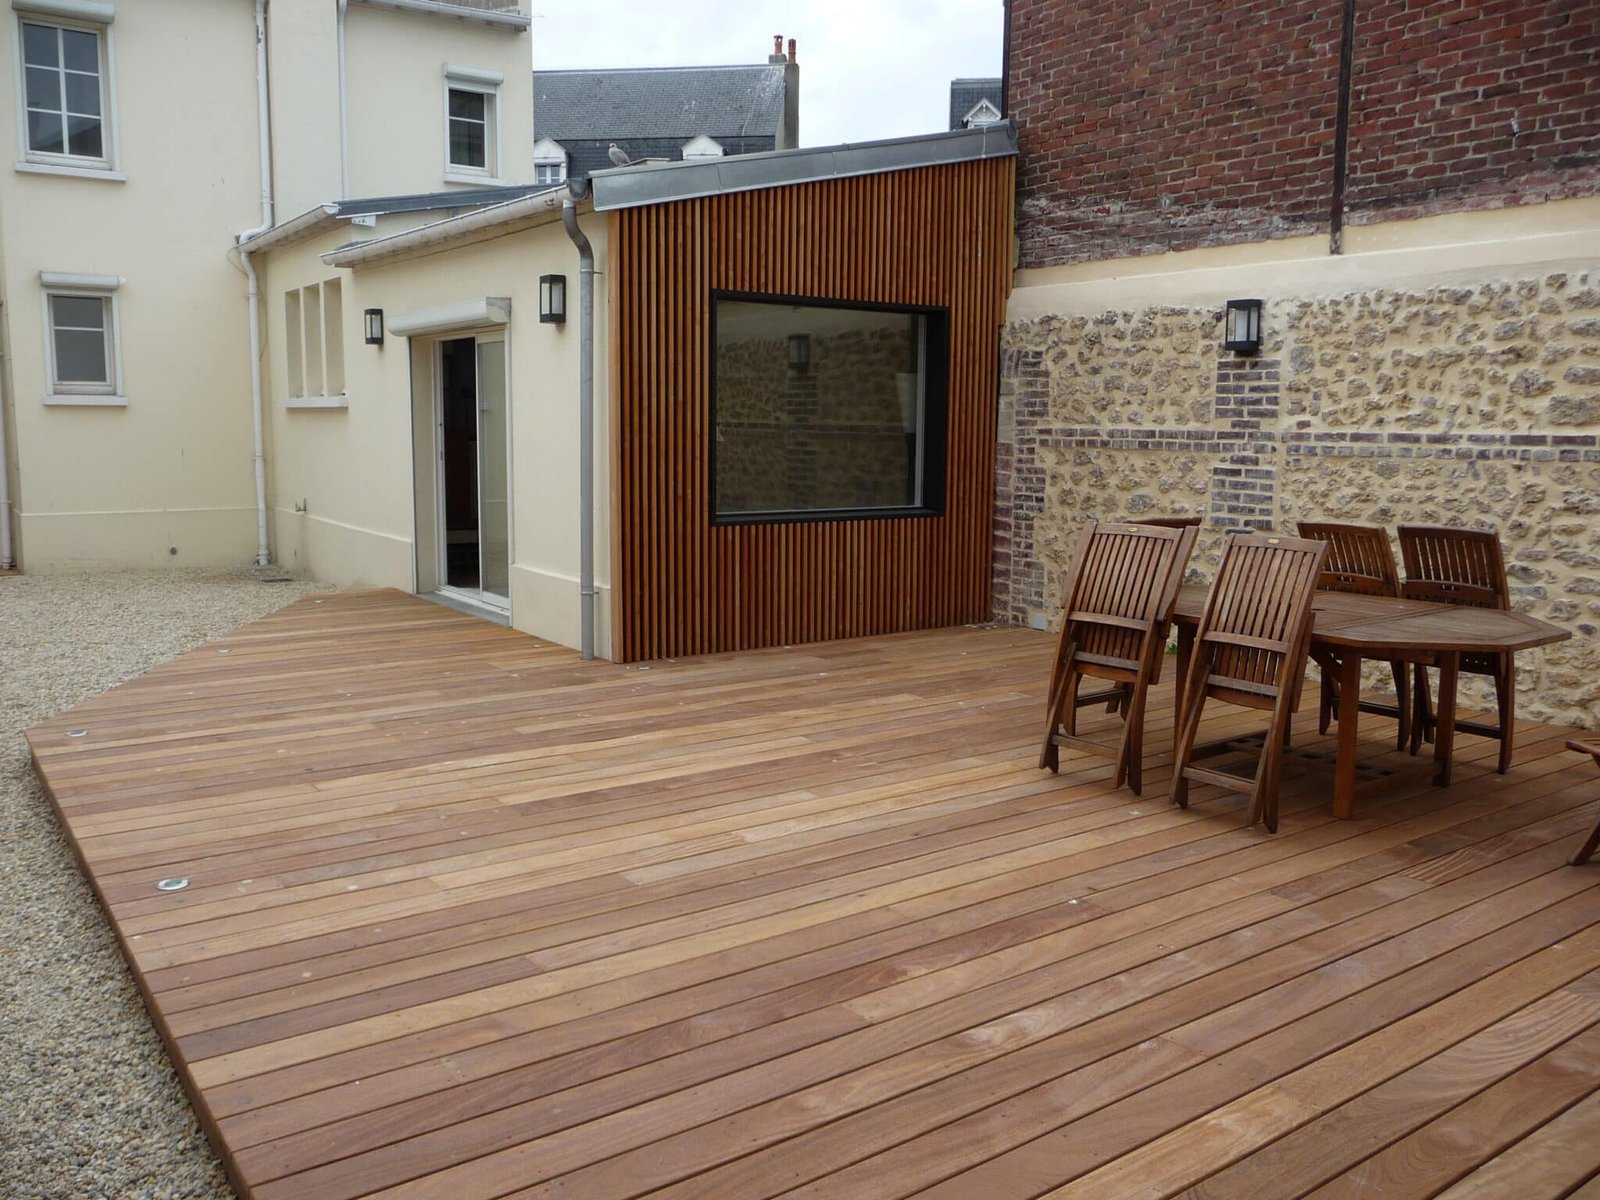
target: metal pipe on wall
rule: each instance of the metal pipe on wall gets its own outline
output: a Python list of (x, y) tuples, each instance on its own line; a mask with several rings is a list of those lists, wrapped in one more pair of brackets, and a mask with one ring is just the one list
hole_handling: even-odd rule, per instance
[(256, 0), (255, 15), (257, 58), (258, 128), (261, 181), (261, 221), (259, 225), (238, 235), (241, 265), (248, 282), (247, 301), (250, 341), (250, 366), (255, 499), (257, 512), (257, 548), (255, 561), (257, 566), (270, 566), (271, 557), (268, 539), (265, 470), (263, 386), (261, 368), (260, 291), (258, 278), (248, 247), (248, 241), (272, 228), (274, 208), (270, 124), (266, 11), (268, 0)]
[(595, 595), (593, 534), (594, 508), (593, 458), (594, 452), (593, 387), (593, 290), (594, 262), (592, 246), (577, 223), (576, 203), (582, 194), (575, 185), (569, 185), (569, 193), (563, 203), (563, 224), (579, 253), (580, 302), (579, 307), (580, 341), (579, 386), (580, 420), (580, 588), (581, 656), (585, 661), (595, 658)]

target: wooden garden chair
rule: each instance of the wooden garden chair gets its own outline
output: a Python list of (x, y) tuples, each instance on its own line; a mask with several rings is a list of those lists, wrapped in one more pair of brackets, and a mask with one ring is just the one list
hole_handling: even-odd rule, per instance
[[(1190, 782), (1212, 783), (1250, 796), (1249, 825), (1261, 820), (1269, 832), (1277, 831), (1280, 766), (1304, 672), (1312, 623), (1312, 601), (1328, 547), (1325, 542), (1258, 534), (1236, 534), (1229, 537), (1196, 634), (1186, 693), (1182, 700), (1177, 755), (1174, 766), (1172, 800), (1187, 808)], [(1253, 777), (1196, 766), (1195, 759), (1240, 749), (1238, 737), (1197, 746), (1196, 739), (1205, 703), (1214, 699), (1271, 713)]]
[[(1398, 532), (1406, 576), (1400, 593), (1408, 599), (1503, 610), (1510, 609), (1510, 596), (1501, 543), (1497, 533), (1456, 528), (1401, 525)], [(1460, 672), (1490, 676), (1494, 681), (1498, 724), (1456, 719), (1454, 730), (1500, 740), (1497, 772), (1505, 774), (1512, 760), (1515, 688), (1515, 662), (1513, 653), (1462, 654), (1459, 668)], [(1433, 739), (1435, 722), (1425, 664), (1416, 664), (1415, 687), (1410, 746), (1414, 754), (1424, 740)]]
[[(1143, 516), (1128, 518), (1127, 523), (1174, 529), (1198, 528), (1202, 523), (1204, 517), (1197, 515), (1191, 516)], [(1131, 695), (1131, 687), (1125, 685), (1108, 693), (1107, 713), (1126, 713)], [(1151, 682), (1160, 682), (1158, 678)]]
[[(1587, 862), (1600, 847), (1600, 819), (1598, 819), (1581, 847), (1569, 861), (1573, 865), (1581, 865)], [(1567, 742), (1567, 748), (1576, 752), (1592, 755), (1596, 766), (1600, 768), (1600, 737), (1589, 740), (1575, 739)]]
[[(1400, 597), (1400, 580), (1388, 535), (1382, 527), (1350, 524), (1302, 521), (1297, 524), (1300, 537), (1328, 542), (1328, 551), (1318, 583), (1318, 591), (1390, 597)], [(1411, 712), (1409, 664), (1401, 660), (1389, 660), (1397, 700), (1393, 704), (1379, 700), (1360, 700), (1360, 711), (1396, 718), (1398, 724), (1396, 749), (1405, 749), (1410, 738)], [(1311, 652), (1320, 669), (1319, 732), (1325, 734), (1337, 712), (1337, 655)]]
[[(1127, 782), (1136, 795), (1142, 791), (1143, 720), (1149, 686), (1158, 678), (1172, 610), (1197, 532), (1193, 528), (1173, 529), (1131, 524), (1104, 524), (1091, 521), (1080, 538), (1066, 584), (1063, 618), (1051, 674), (1045, 735), (1039, 767), (1059, 770), (1059, 747), (1069, 746), (1116, 759), (1115, 786)], [(1077, 735), (1077, 708), (1104, 702), (1122, 715), (1123, 729), (1115, 747)], [(1087, 694), (1079, 689), (1084, 677), (1108, 681), (1111, 688)]]

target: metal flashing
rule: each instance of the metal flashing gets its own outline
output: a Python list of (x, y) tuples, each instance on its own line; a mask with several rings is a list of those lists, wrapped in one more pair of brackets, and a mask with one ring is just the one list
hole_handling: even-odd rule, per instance
[(596, 211), (602, 211), (824, 180), (1017, 155), (1016, 130), (1009, 121), (975, 128), (898, 139), (825, 147), (778, 151), (717, 159), (624, 167), (592, 173), (591, 178)]

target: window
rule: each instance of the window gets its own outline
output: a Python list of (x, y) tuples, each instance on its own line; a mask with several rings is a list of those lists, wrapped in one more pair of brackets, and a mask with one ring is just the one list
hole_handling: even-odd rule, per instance
[(40, 273), (44, 292), (49, 392), (45, 402), (63, 404), (121, 404), (115, 293), (121, 278)]
[(486, 182), (498, 171), (496, 113), (498, 91), (504, 77), (502, 73), (483, 69), (446, 64), (444, 71), (446, 82), (446, 180), (458, 182)]
[(449, 91), (449, 163), (451, 167), (488, 170), (490, 96), (485, 93), (452, 87)]
[(288, 407), (324, 407), (328, 405), (308, 403), (342, 396), (345, 391), (343, 344), (342, 286), (339, 279), (331, 280), (285, 292), (285, 334)]
[(553, 185), (561, 183), (566, 180), (568, 159), (566, 150), (558, 142), (548, 138), (542, 138), (535, 144), (533, 152), (534, 170), (534, 183), (544, 185)]
[(945, 400), (948, 316), (943, 310), (895, 309), (717, 293), (713, 300), (713, 519), (724, 522), (935, 513), (943, 508)]
[(105, 168), (109, 158), (106, 117), (106, 100), (103, 34), (96, 30), (21, 20), (26, 151), (29, 158), (41, 162)]

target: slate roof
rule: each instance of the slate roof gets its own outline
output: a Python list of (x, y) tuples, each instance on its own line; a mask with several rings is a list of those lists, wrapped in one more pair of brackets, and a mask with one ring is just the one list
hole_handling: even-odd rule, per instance
[(950, 112), (948, 129), (962, 129), (964, 117), (982, 100), (987, 98), (997, 111), (1001, 110), (1001, 78), (967, 78), (953, 80), (950, 85)]
[(534, 71), (535, 138), (558, 140), (569, 153), (568, 175), (581, 176), (613, 166), (606, 153), (613, 141), (634, 159), (679, 157), (682, 144), (703, 134), (716, 139), (728, 154), (773, 150), (784, 108), (785, 70), (783, 63), (734, 66)]
[[(568, 175), (574, 178), (589, 176), (592, 172), (614, 168), (607, 151), (613, 141), (637, 164), (652, 160), (678, 161), (681, 157), (681, 149), (690, 137), (650, 138), (618, 137), (601, 140), (565, 140), (561, 143), (568, 153)], [(763, 137), (720, 137), (716, 139), (727, 155), (754, 153), (774, 150), (774, 136), (768, 135)]]

